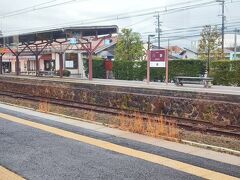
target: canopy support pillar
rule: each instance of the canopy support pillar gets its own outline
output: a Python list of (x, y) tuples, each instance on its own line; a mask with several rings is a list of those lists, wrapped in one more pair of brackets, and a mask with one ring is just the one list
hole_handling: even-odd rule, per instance
[(2, 58), (5, 53), (0, 53), (0, 74), (2, 74)]
[(65, 53), (61, 52), (57, 54), (59, 54), (59, 72), (60, 78), (63, 78), (63, 54)]
[[(84, 44), (86, 43), (80, 43), (84, 50), (87, 51), (88, 55), (89, 73), (89, 80), (91, 81), (93, 77), (93, 55), (96, 50), (104, 40), (112, 36), (110, 35), (106, 36), (105, 36), (101, 38), (99, 38), (100, 40), (96, 45), (95, 47), (92, 47), (92, 42), (88, 42), (89, 46), (89, 47)], [(82, 39), (86, 41), (86, 39), (82, 38)]]
[(41, 45), (44, 43), (39, 44), (32, 44), (35, 45), (35, 52), (29, 44), (25, 44), (28, 49), (35, 55), (36, 63), (36, 76), (39, 76), (40, 70), (39, 56), (46, 47), (50, 44), (52, 43), (48, 42), (44, 45), (44, 46), (39, 49), (39, 45)]
[(18, 48), (16, 52), (15, 52), (10, 48), (12, 47), (9, 47), (6, 43), (6, 46), (16, 58), (15, 72), (18, 77), (20, 74), (20, 65), (19, 61), (20, 63), (19, 59), (19, 55), (25, 50), (27, 46), (26, 46), (20, 51), (18, 51)]

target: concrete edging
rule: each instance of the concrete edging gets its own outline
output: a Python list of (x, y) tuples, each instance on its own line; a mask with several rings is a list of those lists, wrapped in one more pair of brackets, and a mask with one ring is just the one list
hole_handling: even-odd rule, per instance
[(186, 140), (181, 140), (180, 142), (184, 144), (185, 144), (198, 147), (202, 148), (207, 149), (213, 150), (219, 152), (226, 153), (238, 156), (240, 157), (240, 151), (238, 151), (227, 148), (217, 146), (205, 144), (195, 142)]

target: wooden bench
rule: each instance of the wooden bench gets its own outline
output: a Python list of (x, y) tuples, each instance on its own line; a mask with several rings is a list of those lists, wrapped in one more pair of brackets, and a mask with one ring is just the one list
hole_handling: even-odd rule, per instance
[(176, 76), (175, 79), (175, 83), (178, 87), (179, 85), (183, 86), (183, 84), (200, 84), (204, 85), (205, 88), (210, 88), (212, 84), (211, 82), (213, 81), (213, 78), (209, 77), (192, 77), (180, 76)]

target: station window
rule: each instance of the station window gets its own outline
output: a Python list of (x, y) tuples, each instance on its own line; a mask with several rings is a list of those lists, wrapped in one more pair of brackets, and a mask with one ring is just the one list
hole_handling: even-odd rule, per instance
[(76, 53), (66, 53), (65, 64), (65, 68), (68, 69), (78, 69), (78, 54)]

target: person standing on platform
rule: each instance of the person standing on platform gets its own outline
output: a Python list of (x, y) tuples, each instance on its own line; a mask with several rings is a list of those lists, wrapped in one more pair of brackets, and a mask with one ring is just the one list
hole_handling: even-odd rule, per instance
[(106, 58), (104, 62), (105, 69), (106, 75), (106, 79), (112, 79), (112, 70), (113, 64), (111, 59), (107, 58)]

